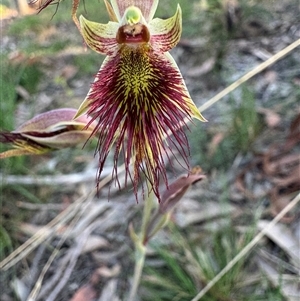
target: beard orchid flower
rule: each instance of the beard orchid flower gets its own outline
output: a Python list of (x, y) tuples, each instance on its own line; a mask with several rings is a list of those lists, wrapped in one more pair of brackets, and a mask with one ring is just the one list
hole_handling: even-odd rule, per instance
[[(202, 121), (206, 121), (193, 102), (190, 96), (178, 67), (168, 51), (177, 45), (180, 39), (182, 28), (182, 21), (181, 10), (179, 4), (174, 16), (165, 20), (153, 17), (158, 4), (158, 0), (113, 0), (105, 1), (111, 20), (108, 24), (101, 24), (86, 20), (82, 15), (79, 19), (82, 34), (87, 45), (93, 50), (101, 54), (107, 55), (86, 98), (78, 110), (76, 117), (86, 113), (92, 117), (92, 122), (97, 121), (93, 134), (105, 128), (105, 134), (100, 136), (98, 143), (99, 165), (98, 182), (106, 159), (111, 149), (115, 144), (114, 165), (114, 172), (116, 176), (119, 157), (123, 156), (126, 173), (126, 183), (128, 178), (132, 181), (136, 198), (140, 176), (144, 174), (155, 194), (160, 200), (158, 187), (161, 179), (168, 185), (167, 181), (164, 154), (169, 150), (176, 149), (188, 164), (187, 138), (182, 127), (186, 117), (190, 119), (194, 117)], [(132, 162), (133, 169), (129, 168)]]

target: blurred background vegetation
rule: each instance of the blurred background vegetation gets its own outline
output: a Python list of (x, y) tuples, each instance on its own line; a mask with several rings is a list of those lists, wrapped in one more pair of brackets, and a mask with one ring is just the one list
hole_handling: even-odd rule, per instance
[[(259, 197), (251, 198), (232, 190), (236, 177), (255, 157), (255, 153), (264, 151), (274, 142), (284, 142), (290, 125), (299, 112), (300, 86), (299, 52), (290, 55), (223, 99), (203, 115), (210, 121), (206, 124), (192, 123), (188, 132), (192, 165), (200, 165), (208, 177), (208, 181), (186, 198), (194, 198), (202, 209), (211, 202), (222, 210), (228, 206), (232, 209), (207, 220), (187, 222), (187, 226), (178, 226), (175, 221), (153, 244), (153, 250), (148, 259), (141, 289), (141, 300), (190, 300), (253, 238), (259, 218), (271, 218), (269, 195), (258, 193)], [(51, 5), (41, 12), (27, 15), (20, 13), (20, 1), (0, 0), (1, 8), (0, 130), (11, 131), (33, 116), (51, 109), (65, 107), (78, 107), (88, 91), (91, 83), (103, 60), (102, 56), (87, 49), (71, 19), (71, 1), (67, 0)], [(181, 5), (183, 13), (183, 32), (181, 42), (172, 52), (181, 70), (195, 103), (200, 106), (211, 97), (270, 56), (300, 37), (299, 0), (276, 1), (266, 0), (161, 0), (155, 16), (163, 18), (169, 17), (176, 11), (177, 1)], [(78, 193), (75, 186), (56, 187), (7, 183), (6, 179), (11, 175), (31, 176), (56, 175), (85, 171), (94, 157), (94, 143), (83, 148), (63, 150), (45, 156), (12, 158), (0, 160), (1, 183), (0, 259), (4, 258), (26, 239), (26, 235), (19, 230), (22, 223), (44, 224), (55, 216), (56, 212), (51, 211), (41, 217), (34, 211), (26, 209), (24, 204), (37, 204), (58, 203), (61, 195), (73, 199)], [(285, 281), (273, 282), (266, 276), (259, 273), (258, 252), (253, 252), (233, 268), (203, 299), (208, 301), (237, 300), (261, 301), (294, 300), (285, 294)], [(109, 19), (103, 2), (86, 0), (80, 4), (78, 15), (83, 14), (91, 20), (104, 23)], [(265, 244), (270, 248), (272, 255), (281, 259), (281, 275), (285, 273), (289, 256), (272, 241)], [(17, 268), (12, 272), (1, 276), (1, 284), (5, 285), (23, 273)], [(118, 287), (118, 295), (124, 296), (129, 275), (123, 272), (119, 277), (125, 284)], [(8, 284), (5, 294), (8, 299), (1, 300), (19, 300), (15, 291)], [(14, 17), (6, 17), (4, 7), (19, 13)], [(249, 178), (253, 189), (267, 189), (268, 185), (258, 188)], [(68, 291), (61, 300), (68, 300), (73, 291)], [(8, 145), (0, 145), (0, 152), (8, 149)], [(123, 262), (125, 271), (131, 266)], [(267, 179), (261, 178), (260, 184)]]

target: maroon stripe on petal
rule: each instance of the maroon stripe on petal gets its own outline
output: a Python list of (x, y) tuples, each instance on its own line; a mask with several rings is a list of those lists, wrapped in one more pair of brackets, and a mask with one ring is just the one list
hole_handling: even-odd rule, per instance
[[(158, 54), (146, 45), (136, 47), (124, 46), (115, 57), (111, 58), (98, 73), (95, 81), (92, 85), (88, 97), (91, 103), (88, 113), (98, 122), (94, 132), (106, 128), (106, 134), (101, 136), (98, 141), (99, 165), (99, 177), (103, 168), (106, 158), (114, 142), (116, 146), (114, 160), (114, 172), (117, 176), (117, 168), (120, 155), (122, 154), (126, 169), (126, 178), (132, 180), (136, 196), (141, 173), (148, 178), (154, 192), (159, 199), (158, 187), (161, 179), (167, 184), (166, 169), (166, 163), (163, 155), (168, 150), (177, 149), (188, 166), (188, 142), (184, 130), (180, 125), (186, 116), (192, 117), (186, 89), (179, 71), (163, 54)], [(130, 170), (130, 157), (133, 157), (133, 175)], [(168, 130), (172, 132), (172, 136), (168, 135)], [(164, 140), (165, 135), (167, 136), (167, 144)]]

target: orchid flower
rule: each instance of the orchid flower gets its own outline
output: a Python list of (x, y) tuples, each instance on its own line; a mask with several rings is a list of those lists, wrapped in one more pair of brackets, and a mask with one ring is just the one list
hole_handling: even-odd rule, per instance
[[(133, 183), (134, 191), (137, 198), (139, 179), (143, 173), (147, 178), (156, 196), (160, 199), (158, 187), (161, 177), (168, 187), (164, 155), (167, 150), (177, 149), (188, 165), (186, 148), (188, 143), (182, 124), (186, 125), (185, 117), (190, 119), (194, 117), (202, 121), (206, 121), (193, 102), (189, 94), (181, 74), (174, 60), (168, 51), (177, 45), (180, 39), (182, 28), (182, 18), (181, 9), (179, 5), (174, 16), (165, 20), (153, 17), (158, 4), (158, 0), (113, 0), (109, 2), (104, 0), (112, 21), (107, 24), (101, 24), (86, 20), (82, 15), (79, 19), (82, 34), (87, 45), (93, 50), (101, 54), (107, 55), (93, 83), (87, 96), (78, 110), (76, 117), (86, 113), (92, 117), (92, 121), (96, 121), (97, 125), (93, 132), (95, 135), (99, 129), (106, 129), (106, 134), (100, 137), (98, 143), (99, 163), (98, 182), (106, 159), (111, 149), (115, 144), (114, 171), (116, 177), (119, 157), (122, 153), (126, 172), (126, 184), (129, 177)], [(134, 170), (129, 170), (132, 162)]]
[(37, 155), (46, 153), (55, 150), (75, 146), (79, 144), (83, 146), (85, 142), (90, 136), (96, 124), (94, 123), (90, 123), (91, 118), (85, 115), (81, 116), (75, 120), (73, 118), (76, 111), (75, 109), (63, 108), (65, 109), (58, 109), (37, 115), (20, 126), (17, 130), (10, 132), (0, 132), (0, 143), (10, 143), (15, 148), (6, 151), (0, 154), (0, 159), (14, 156), (27, 155)]

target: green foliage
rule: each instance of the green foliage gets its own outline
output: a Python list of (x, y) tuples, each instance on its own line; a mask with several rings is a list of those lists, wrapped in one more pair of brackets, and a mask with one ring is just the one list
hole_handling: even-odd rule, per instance
[[(232, 130), (232, 140), (234, 144), (237, 149), (243, 152), (247, 151), (257, 135), (260, 129), (260, 125), (258, 115), (256, 111), (255, 104), (255, 99), (254, 92), (249, 88), (243, 85), (242, 89), (241, 104), (237, 107), (233, 107), (232, 112), (232, 122), (231, 126)], [(231, 96), (231, 101), (234, 102), (233, 98)]]
[(101, 56), (93, 52), (89, 53), (88, 53), (81, 56), (75, 56), (74, 59), (74, 65), (77, 66), (80, 71), (81, 76), (86, 74), (91, 75), (95, 75), (98, 70), (96, 69), (99, 68), (103, 60), (104, 56)]
[(11, 67), (7, 62), (7, 56), (1, 55), (0, 60), (1, 64), (0, 79), (1, 90), (0, 91), (1, 98), (0, 105), (1, 118), (0, 119), (0, 128), (13, 129), (13, 121), (12, 117), (15, 109), (15, 105), (17, 94), (15, 88), (16, 85), (19, 80), (18, 72)]
[(2, 55), (0, 59), (1, 61), (1, 66), (0, 77), (1, 85), (0, 98), (1, 96), (0, 108), (2, 115), (0, 121), (0, 129), (12, 130), (15, 127), (13, 118), (16, 107), (17, 101), (18, 96), (16, 87), (19, 86), (23, 87), (26, 91), (32, 94), (36, 92), (39, 83), (43, 78), (43, 74), (38, 65), (33, 63), (27, 62), (26, 61), (19, 63), (10, 62), (7, 55)]
[(180, 301), (190, 300), (196, 295), (197, 291), (192, 277), (189, 272), (185, 268), (186, 263), (182, 262), (182, 264), (179, 263), (180, 257), (175, 258), (174, 254), (166, 250), (161, 250), (157, 249), (159, 257), (163, 260), (164, 264), (163, 268), (152, 268), (146, 267), (145, 272), (145, 278), (144, 285), (146, 289), (145, 297), (144, 295), (142, 300), (152, 300), (155, 296), (155, 300), (159, 301), (172, 300), (182, 300)]
[[(226, 138), (218, 145), (214, 153), (210, 156), (209, 149), (209, 144), (213, 138), (214, 134), (215, 134), (204, 128), (202, 124), (193, 127), (188, 135), (191, 152), (192, 161), (193, 165), (199, 165), (206, 171), (216, 168), (224, 170), (232, 164), (234, 157), (237, 153), (237, 149), (234, 148), (234, 145), (230, 139)], [(216, 130), (220, 129), (218, 127)], [(223, 129), (219, 131), (224, 130), (224, 126)]]
[(43, 72), (40, 70), (38, 65), (36, 64), (30, 64), (24, 66), (20, 77), (20, 81), (19, 84), (26, 89), (26, 91), (30, 93), (31, 94), (35, 93), (37, 90), (38, 85), (41, 80), (43, 76)]
[[(146, 275), (144, 279), (145, 297), (143, 295), (143, 300), (153, 300), (154, 295), (156, 300), (164, 301), (175, 300), (191, 300), (200, 290), (205, 285), (217, 275), (242, 249), (253, 237), (254, 231), (254, 227), (249, 227), (247, 231), (243, 234), (238, 233), (236, 229), (230, 223), (211, 235), (211, 239), (207, 242), (203, 242), (201, 246), (197, 245), (190, 240), (186, 234), (181, 233), (174, 227), (170, 230), (172, 246), (167, 249), (160, 246), (155, 248), (159, 257), (164, 262), (161, 268), (146, 268)], [(225, 275), (203, 299), (208, 301), (231, 300), (242, 300), (243, 290), (237, 285), (243, 281), (245, 264), (250, 260), (248, 258), (244, 258), (232, 268), (230, 272)]]
[(6, 185), (0, 185), (0, 206), (1, 210), (0, 225), (0, 260), (9, 254), (12, 250), (16, 248), (17, 242), (17, 237), (20, 232), (18, 224), (23, 221), (29, 216), (29, 212), (18, 208), (17, 203), (18, 201), (22, 201), (34, 203), (40, 203), (40, 201), (28, 187), (17, 185), (8, 186)]
[[(31, 95), (37, 92), (38, 86), (43, 77), (43, 73), (39, 65), (26, 59), (19, 62), (10, 59), (8, 54), (3, 51), (0, 58), (1, 65), (0, 76), (0, 111), (1, 115), (0, 122), (0, 131), (10, 131), (15, 129), (17, 123), (15, 119), (17, 107), (19, 102), (19, 96), (17, 92), (17, 87), (22, 87)], [(11, 187), (5, 186), (5, 175), (10, 174), (28, 174), (27, 166), (31, 164), (27, 157), (16, 157), (8, 158), (4, 160), (0, 160), (0, 173), (4, 176), (4, 181), (0, 186), (0, 205), (2, 213), (0, 223), (0, 257), (2, 259), (12, 251), (16, 244), (16, 237), (18, 221), (22, 221), (25, 217), (23, 211), (16, 208), (16, 201), (23, 199), (27, 201), (37, 201), (37, 198), (26, 188), (15, 185)], [(37, 23), (34, 18), (24, 19), (17, 20), (21, 22), (12, 31), (15, 37), (19, 38), (23, 33), (32, 29), (37, 28)], [(0, 144), (0, 152), (6, 151), (9, 147), (8, 145)], [(19, 22), (13, 22), (14, 25)], [(25, 24), (22, 20), (26, 20)]]
[[(71, 24), (72, 28), (76, 30), (75, 26), (71, 19), (72, 2), (67, 0), (68, 1), (61, 1), (58, 6), (56, 5), (51, 5), (42, 11), (39, 15), (43, 16), (49, 24), (53, 23), (55, 24), (62, 23), (67, 24)], [(103, 1), (91, 0), (93, 1), (81, 1), (79, 6), (77, 15), (79, 16), (82, 14), (86, 16), (90, 19), (98, 22), (105, 23), (109, 21), (109, 18)]]
[[(20, 84), (21, 79), (24, 68), (21, 66), (13, 66), (8, 63), (7, 56), (2, 55), (0, 59), (1, 60), (0, 81), (1, 85), (0, 94), (0, 111), (1, 115), (0, 122), (0, 130), (5, 130), (9, 131), (15, 129), (15, 124), (13, 116), (15, 115), (17, 97), (16, 86)], [(2, 172), (6, 173), (8, 170), (12, 173), (23, 169), (24, 158), (20, 157), (21, 158), (10, 158), (6, 160), (0, 160), (0, 168)], [(7, 149), (7, 145), (0, 144), (0, 152), (1, 152)]]
[[(44, 77), (38, 66), (34, 64), (27, 64), (26, 62), (18, 63), (10, 63), (6, 55), (2, 55), (1, 58), (0, 83), (1, 81), (0, 102), (0, 110), (1, 114), (0, 123), (0, 130), (7, 131), (15, 130), (15, 113), (17, 106), (18, 96), (16, 87), (20, 86), (31, 94), (36, 92), (39, 82)], [(5, 173), (9, 170), (9, 173), (21, 173), (25, 171), (24, 165), (26, 161), (24, 157), (15, 157), (4, 160), (0, 160), (0, 165), (1, 171)], [(1, 152), (7, 149), (7, 145), (0, 144), (0, 152)]]
[(13, 249), (12, 247), (12, 243), (10, 235), (6, 230), (2, 224), (3, 224), (2, 219), (3, 221), (3, 217), (1, 217), (0, 226), (0, 261), (5, 258), (7, 254), (11, 253)]
[[(8, 34), (15, 37), (20, 39), (27, 35), (27, 36), (30, 35), (35, 34), (43, 30), (44, 26), (41, 17), (38, 17), (34, 15), (32, 16), (28, 16), (25, 18), (21, 18), (11, 23), (8, 30)], [(31, 42), (29, 39), (27, 42)]]
[(265, 290), (260, 289), (257, 289), (257, 294), (256, 292), (251, 294), (251, 296), (248, 296), (246, 299), (245, 297), (245, 301), (280, 301), (285, 300), (285, 297), (282, 295), (280, 287), (277, 287), (275, 288), (268, 285)]
[[(248, 86), (243, 86), (240, 92), (240, 96), (237, 100), (236, 96), (231, 95), (229, 102), (230, 106), (225, 114), (223, 109), (221, 124), (217, 125), (215, 123), (215, 128), (210, 127), (208, 130), (203, 129), (203, 124), (191, 128), (191, 133), (189, 134), (189, 138), (193, 163), (202, 166), (204, 170), (209, 170), (215, 168), (223, 170), (231, 166), (236, 155), (240, 152), (246, 153), (251, 147), (251, 145), (259, 133), (262, 127), (262, 123), (256, 110), (254, 93)], [(219, 134), (223, 136), (221, 140), (212, 151), (211, 144), (214, 137)]]

